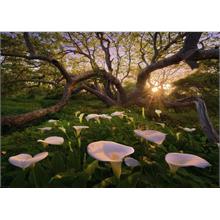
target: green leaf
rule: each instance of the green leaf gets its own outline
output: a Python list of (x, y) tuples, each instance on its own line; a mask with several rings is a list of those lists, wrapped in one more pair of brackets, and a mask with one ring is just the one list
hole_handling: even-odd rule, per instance
[(110, 177), (109, 177), (103, 180), (99, 183), (94, 186), (94, 188), (105, 188), (110, 186), (111, 185), (115, 185), (116, 183), (116, 177), (114, 176)]
[(13, 187), (17, 188), (17, 187), (19, 188), (20, 187), (22, 188), (27, 186), (27, 182), (25, 180), (25, 172), (23, 170), (19, 170), (21, 171), (18, 171), (16, 176), (10, 184), (10, 187), (14, 188)]
[(87, 174), (90, 178), (92, 176), (95, 171), (99, 166), (98, 161), (96, 160), (94, 161), (88, 165), (84, 171), (86, 175)]
[(54, 173), (58, 173), (64, 171), (65, 169), (65, 164), (64, 160), (62, 156), (62, 153), (58, 152), (53, 155), (51, 163), (52, 169)]

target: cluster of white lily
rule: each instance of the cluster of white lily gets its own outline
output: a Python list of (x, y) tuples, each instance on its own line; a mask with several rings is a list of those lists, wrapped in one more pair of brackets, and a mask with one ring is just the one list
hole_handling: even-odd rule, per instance
[[(44, 159), (48, 156), (48, 152), (43, 152), (38, 154), (37, 154), (33, 157), (29, 154), (24, 153), (13, 156), (9, 158), (9, 162), (13, 165), (19, 167), (23, 169), (25, 169), (28, 167), (36, 165), (34, 164)], [(56, 136), (52, 136), (42, 140), (38, 140), (38, 142), (42, 143), (44, 147), (48, 146), (49, 145), (61, 145), (64, 143), (64, 139), (61, 137)]]
[[(141, 165), (139, 161), (129, 156), (135, 152), (133, 147), (110, 141), (100, 140), (102, 141), (91, 142), (87, 147), (87, 151), (90, 156), (99, 161), (110, 162), (113, 172), (117, 178), (120, 178), (122, 170), (121, 168), (123, 160), (128, 167), (134, 168)], [(175, 173), (178, 168), (183, 167), (187, 167), (192, 166), (200, 168), (205, 168), (211, 166), (209, 162), (202, 158), (198, 156), (190, 154), (180, 153), (169, 153), (165, 155), (165, 160), (168, 164), (170, 168), (171, 172)], [(19, 167), (24, 169), (44, 159), (48, 156), (48, 152), (43, 152), (38, 154), (33, 157), (28, 154), (20, 154), (13, 156), (9, 158), (9, 162), (15, 166)], [(163, 144), (166, 138), (166, 134), (162, 132), (155, 130), (141, 130), (135, 129), (134, 131), (135, 135), (141, 137), (141, 138), (159, 145)], [(100, 118), (105, 119), (111, 120), (112, 117), (118, 117), (120, 118), (127, 117), (124, 112), (115, 112), (110, 115), (104, 114), (90, 114), (85, 117), (87, 121), (93, 119), (99, 121)], [(62, 145), (64, 142), (64, 138), (57, 136), (50, 136), (43, 140), (38, 140), (45, 148), (49, 145)], [(73, 126), (78, 142), (79, 148), (81, 144), (80, 138), (80, 134), (83, 129), (87, 129), (90, 127), (81, 125), (83, 126)], [(42, 132), (51, 130), (53, 127), (45, 127), (43, 128), (39, 128)], [(195, 131), (195, 127), (194, 129), (179, 127), (187, 132), (191, 132)], [(56, 126), (58, 125), (58, 120), (51, 120), (47, 121)], [(162, 110), (155, 110), (155, 113), (160, 117)], [(78, 112), (77, 115), (80, 115), (81, 121), (85, 113)], [(59, 129), (66, 133), (65, 127), (59, 127)], [(165, 127), (165, 123), (157, 123), (163, 127)]]
[(85, 118), (88, 122), (89, 120), (93, 119), (99, 122), (101, 118), (102, 119), (107, 119), (111, 120), (113, 116), (114, 117), (117, 117), (122, 118), (126, 116), (124, 112), (123, 112), (115, 111), (117, 112), (113, 112), (111, 115), (105, 114), (90, 114), (85, 117)]

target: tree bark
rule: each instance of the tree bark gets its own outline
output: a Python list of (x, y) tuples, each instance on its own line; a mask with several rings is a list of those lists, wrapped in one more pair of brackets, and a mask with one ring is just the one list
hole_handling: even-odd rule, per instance
[(93, 88), (85, 84), (84, 85), (83, 83), (82, 88), (89, 92), (93, 94), (107, 105), (110, 106), (118, 104), (112, 99), (108, 96), (102, 93), (103, 92), (96, 90), (98, 89), (93, 89)]
[[(152, 72), (156, 70), (164, 68), (168, 66), (180, 63), (181, 61), (185, 61), (186, 63), (190, 65), (191, 68), (197, 67), (196, 61), (208, 59), (219, 59), (219, 49), (213, 49), (205, 50), (201, 49), (201, 50), (197, 49), (197, 45), (196, 41), (200, 40), (199, 39), (199, 34), (197, 33), (189, 33), (186, 38), (184, 44), (183, 48), (181, 49), (175, 54), (167, 58), (165, 58), (155, 63), (153, 63), (142, 70), (138, 75), (135, 89), (131, 94), (130, 92), (129, 97), (128, 99), (131, 104), (134, 103), (138, 102), (138, 101), (144, 93), (146, 82), (149, 78)], [(190, 41), (189, 42), (189, 38), (194, 40)], [(191, 46), (190, 44), (191, 41)]]
[[(4, 117), (2, 119), (2, 125), (17, 126), (42, 117), (50, 113), (59, 111), (68, 101), (76, 84), (96, 75), (104, 78), (110, 85), (114, 85), (114, 87), (117, 91), (117, 100), (110, 96), (101, 92), (97, 91), (90, 87), (83, 87), (88, 91), (94, 94), (103, 101), (109, 105), (127, 105), (134, 104), (145, 105), (146, 101), (144, 89), (145, 87), (146, 81), (150, 76), (153, 71), (178, 63), (184, 60), (193, 68), (198, 60), (211, 59), (219, 59), (219, 49), (213, 49), (205, 50), (197, 48), (197, 44), (202, 33), (188, 33), (184, 42), (183, 48), (173, 55), (169, 57), (152, 63), (142, 70), (137, 77), (136, 88), (131, 94), (127, 94), (120, 81), (118, 78), (112, 75), (111, 59), (109, 49), (110, 42), (106, 39), (100, 33), (97, 35), (100, 40), (102, 48), (105, 53), (105, 58), (108, 65), (109, 72), (99, 69), (96, 65), (92, 65), (94, 71), (90, 71), (85, 74), (73, 76), (69, 74), (63, 65), (57, 60), (48, 56), (43, 56), (36, 53), (29, 37), (28, 33), (24, 33), (24, 40), (30, 55), (23, 54), (19, 54), (12, 52), (7, 52), (1, 51), (1, 56), (18, 57), (29, 60), (39, 60), (47, 62), (58, 69), (66, 81), (66, 84), (62, 99), (53, 106), (21, 115)], [(85, 54), (73, 40), (74, 45), (76, 45), (79, 54), (83, 54), (95, 64), (95, 62), (89, 54)], [(108, 42), (106, 47), (104, 41)], [(111, 90), (111, 86), (107, 88)]]
[(185, 98), (177, 100), (173, 102), (170, 102), (164, 101), (164, 104), (168, 107), (185, 107), (192, 106), (195, 104), (197, 111), (201, 127), (204, 133), (207, 137), (210, 142), (215, 143), (219, 143), (220, 139), (218, 134), (214, 128), (208, 114), (207, 108), (205, 102), (201, 98), (197, 97), (188, 97), (190, 98)]
[(41, 118), (49, 114), (50, 113), (54, 113), (60, 111), (68, 102), (68, 101), (71, 97), (73, 92), (75, 92), (76, 87), (77, 83), (81, 82), (90, 78), (96, 75), (96, 73), (92, 71), (88, 71), (83, 74), (74, 76), (70, 81), (67, 81), (65, 86), (62, 98), (54, 105), (46, 108), (44, 108), (27, 113), (19, 115), (11, 116), (6, 116), (1, 118), (1, 125), (4, 126), (10, 126), (8, 127), (15, 126), (20, 126), (24, 124)]

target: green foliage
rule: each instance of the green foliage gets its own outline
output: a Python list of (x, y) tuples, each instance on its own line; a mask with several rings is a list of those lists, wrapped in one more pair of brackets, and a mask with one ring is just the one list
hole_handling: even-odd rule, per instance
[(219, 80), (218, 65), (217, 67), (216, 64), (212, 68), (208, 66), (202, 68), (202, 67), (195, 73), (187, 77), (177, 81), (174, 84), (176, 87), (175, 91), (171, 94), (176, 98), (179, 98), (191, 96), (198, 96), (202, 97), (205, 101), (210, 114), (214, 115), (218, 114), (219, 110)]
[[(77, 96), (61, 111), (25, 128), (8, 130), (2, 137), (2, 147), (1, 151), (6, 151), (6, 154), (2, 155), (2, 186), (5, 187), (112, 187), (218, 187), (218, 182), (219, 166), (218, 147), (215, 145), (208, 144), (207, 139), (204, 135), (199, 127), (199, 123), (196, 115), (191, 115), (195, 124), (193, 125), (197, 130), (190, 134), (178, 128), (178, 124), (184, 127), (190, 127), (185, 119), (186, 114), (180, 112), (178, 116), (173, 112), (163, 112), (160, 118), (155, 114), (151, 119), (147, 113), (145, 119), (141, 116), (142, 109), (135, 107), (124, 109), (117, 107), (107, 108), (99, 101), (91, 96)], [(106, 140), (113, 141), (134, 147), (136, 152), (131, 156), (136, 159), (141, 163), (140, 167), (132, 168), (126, 167), (123, 163), (120, 181), (114, 177), (110, 166), (108, 163), (96, 161), (87, 154), (87, 144), (99, 140)], [(195, 154), (202, 157), (207, 160), (213, 165), (209, 168), (204, 169), (192, 168), (180, 168), (175, 175), (171, 174), (164, 158), (167, 152), (182, 152)], [(37, 163), (34, 168), (28, 168), (24, 171), (8, 163), (8, 157), (21, 153), (27, 153), (34, 155), (43, 151), (49, 151), (49, 157)], [(167, 134), (167, 138), (163, 145), (158, 146), (149, 142), (141, 142), (140, 138), (135, 136), (133, 130), (137, 128), (142, 129), (153, 129), (161, 131)], [(74, 115), (78, 111), (83, 112), (87, 114), (92, 113), (104, 113), (108, 114), (117, 111), (124, 111), (128, 117), (121, 119), (113, 116), (112, 120), (102, 119), (100, 124), (92, 120), (88, 122), (83, 118), (82, 124), (80, 124), (79, 118)], [(27, 111), (27, 106), (17, 103), (31, 103), (29, 99), (22, 100), (18, 99), (3, 100), (3, 112), (11, 113), (15, 113), (19, 111)], [(65, 140), (64, 144), (59, 146), (51, 146), (44, 148), (37, 140), (56, 135), (56, 136), (62, 136)], [(73, 125), (88, 125), (89, 129), (82, 130), (81, 135), (81, 148), (78, 147), (77, 140), (74, 135)], [(59, 119), (59, 124), (49, 131), (42, 132), (37, 128), (51, 126), (47, 119)], [(38, 107), (44, 105), (48, 99), (40, 99), (36, 101), (32, 100), (32, 107)], [(64, 126), (67, 132), (67, 136), (57, 127)], [(164, 128), (155, 122), (166, 123)], [(181, 133), (179, 141), (176, 136), (177, 131)], [(70, 151), (68, 140), (70, 142), (74, 152)], [(10, 102), (12, 106), (7, 109), (6, 104)], [(13, 106), (13, 102), (17, 104)]]

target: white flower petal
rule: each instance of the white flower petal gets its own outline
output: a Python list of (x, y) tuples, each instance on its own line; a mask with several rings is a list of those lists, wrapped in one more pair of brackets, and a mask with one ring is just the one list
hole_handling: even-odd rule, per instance
[(185, 167), (194, 166), (200, 168), (205, 168), (211, 166), (211, 164), (209, 162), (202, 158), (198, 156), (192, 154), (178, 153), (168, 153), (165, 157), (166, 162), (170, 165), (177, 167)]
[(47, 121), (50, 123), (58, 124), (56, 123), (60, 120), (58, 120), (51, 119)]
[(64, 141), (63, 137), (54, 136), (50, 136), (52, 137), (49, 137), (43, 140), (38, 140), (38, 142), (41, 142), (46, 144), (55, 145), (61, 145), (65, 142)]
[(98, 160), (102, 161), (115, 162), (119, 162), (123, 160), (123, 158), (133, 153), (134, 151), (134, 149), (132, 147), (120, 144), (115, 142), (109, 141), (99, 141), (91, 143), (90, 143), (87, 148), (87, 150), (90, 156)]
[(10, 157), (9, 160), (9, 162), (13, 165), (24, 169), (25, 168), (29, 167), (32, 163), (31, 158), (32, 160), (32, 156), (28, 154), (18, 154), (18, 155)]
[(130, 167), (133, 167), (140, 166), (140, 162), (137, 160), (131, 157), (126, 157), (124, 160), (125, 164)]
[(99, 115), (97, 114), (90, 114), (85, 117), (87, 121), (91, 120), (92, 119), (99, 119)]
[(185, 127), (185, 128), (180, 126), (178, 127), (185, 131), (190, 132), (192, 132), (196, 130), (196, 128), (191, 128)]
[(166, 134), (155, 130), (134, 130), (134, 132), (136, 135), (141, 137), (147, 140), (157, 144), (162, 144), (166, 137)]
[(90, 127), (87, 126), (73, 126), (73, 127), (76, 131), (77, 137), (79, 135), (82, 129), (86, 129)]
[(114, 112), (110, 115), (112, 116), (116, 116), (122, 118), (125, 116), (124, 111), (121, 112), (117, 111), (115, 112)]
[(86, 129), (90, 127), (88, 126), (74, 126), (72, 127), (76, 130), (80, 130), (81, 132), (82, 129)]
[(108, 119), (111, 120), (112, 118), (112, 117), (106, 114), (100, 114), (99, 117), (104, 119)]
[(159, 115), (163, 112), (161, 110), (157, 109), (156, 108), (155, 112), (158, 116), (159, 117), (161, 116)]
[(44, 131), (48, 131), (52, 129), (52, 127), (44, 127), (42, 128), (38, 128), (39, 130)]
[(13, 165), (24, 169), (32, 165), (41, 160), (42, 160), (48, 156), (48, 152), (43, 152), (38, 154), (33, 157), (31, 155), (27, 154), (19, 154), (15, 156), (13, 156), (9, 158), (9, 162)]
[(48, 152), (43, 152), (38, 154), (37, 154), (33, 157), (32, 162), (34, 162), (35, 163), (44, 159), (48, 156)]

